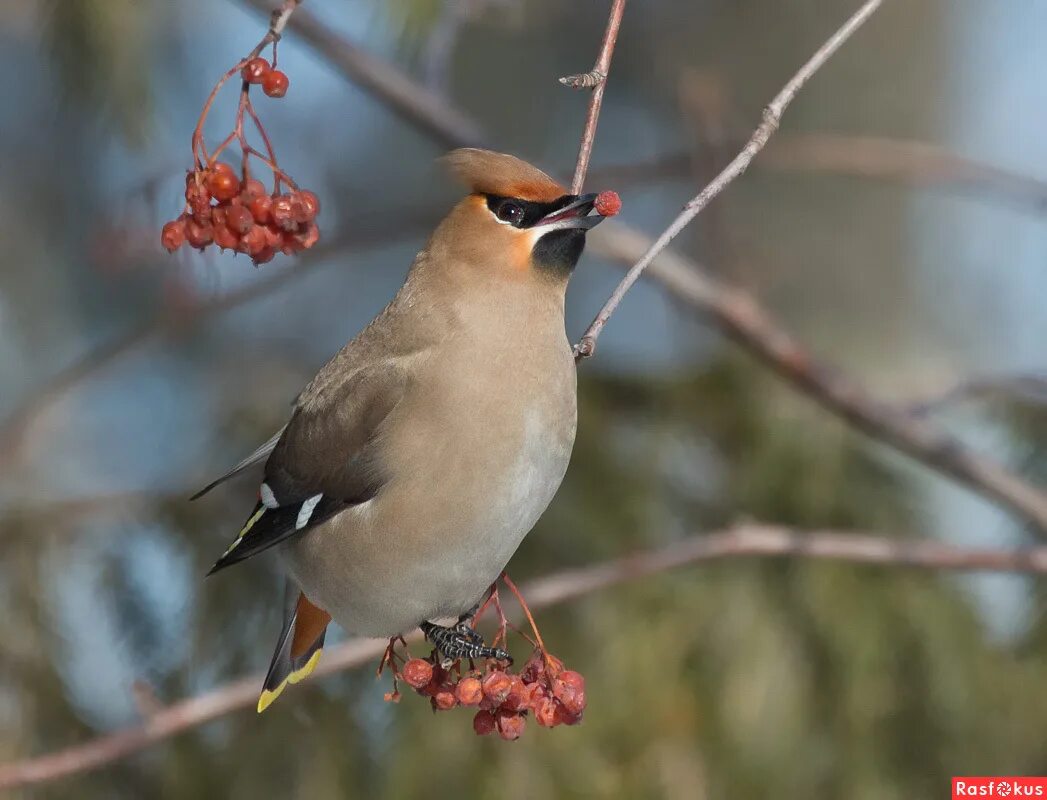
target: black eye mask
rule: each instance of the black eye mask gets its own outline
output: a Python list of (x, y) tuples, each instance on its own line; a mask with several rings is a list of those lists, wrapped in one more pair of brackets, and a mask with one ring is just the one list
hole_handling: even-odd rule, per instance
[(519, 229), (528, 228), (533, 226), (549, 214), (568, 205), (579, 198), (575, 195), (565, 195), (552, 202), (542, 203), (489, 194), (485, 196), (488, 207), (498, 219), (508, 222)]

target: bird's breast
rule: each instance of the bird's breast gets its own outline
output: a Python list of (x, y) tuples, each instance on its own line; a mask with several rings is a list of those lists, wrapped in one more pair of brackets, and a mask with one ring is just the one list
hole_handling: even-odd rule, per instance
[(383, 467), (389, 478), (376, 497), (362, 507), (347, 511), (302, 540), (291, 555), (291, 569), (310, 597), (350, 631), (370, 635), (392, 635), (428, 619), (453, 616), (467, 610), (496, 578), (555, 495), (568, 466), (576, 429), (576, 392), (574, 363), (565, 339), (560, 348), (528, 353), (519, 358), (492, 358), (488, 352), (444, 351), (426, 364), (387, 421), (382, 448)]

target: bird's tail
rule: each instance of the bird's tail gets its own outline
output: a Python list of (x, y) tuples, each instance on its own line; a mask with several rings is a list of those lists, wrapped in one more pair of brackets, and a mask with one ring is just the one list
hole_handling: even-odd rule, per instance
[(288, 683), (297, 683), (310, 675), (320, 658), (327, 626), (331, 618), (329, 614), (311, 603), (305, 595), (298, 590), (296, 586), (290, 585), (286, 604), (284, 625), (257, 704), (257, 709), (260, 714), (279, 696)]

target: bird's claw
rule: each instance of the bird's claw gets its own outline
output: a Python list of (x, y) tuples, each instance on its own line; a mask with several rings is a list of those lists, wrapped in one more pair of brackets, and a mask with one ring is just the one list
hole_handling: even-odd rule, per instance
[(447, 627), (424, 622), (419, 626), (427, 639), (432, 643), (443, 658), (445, 666), (462, 658), (475, 659), (484, 659), (491, 658), (512, 663), (512, 659), (508, 652), (500, 648), (490, 647), (486, 645), (481, 635), (467, 623), (461, 622), (452, 627)]

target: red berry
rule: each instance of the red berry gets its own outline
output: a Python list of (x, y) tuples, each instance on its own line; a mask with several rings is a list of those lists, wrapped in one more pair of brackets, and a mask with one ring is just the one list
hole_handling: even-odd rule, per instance
[(482, 685), (479, 679), (467, 676), (461, 679), (456, 688), (456, 696), (459, 703), (464, 706), (478, 706), (484, 697), (483, 692)]
[(297, 226), (294, 216), (294, 203), (290, 195), (285, 194), (274, 198), (271, 207), (271, 213), (273, 221), (278, 227), (286, 231), (293, 231)]
[(258, 266), (269, 262), (276, 256), (276, 249), (267, 245), (265, 248), (256, 254), (254, 254), (252, 259), (255, 266)]
[(300, 200), (304, 206), (308, 218), (304, 221), (312, 221), (320, 213), (320, 202), (318, 197), (314, 192), (307, 190), (303, 190), (298, 193)]
[(253, 84), (260, 84), (271, 71), (271, 67), (268, 61), (264, 58), (260, 57), (256, 57), (247, 62), (241, 71), (242, 79), (247, 82)]
[(509, 675), (511, 683), (510, 691), (502, 704), (502, 708), (511, 711), (519, 711), (526, 710), (528, 703), (528, 692), (522, 679), (517, 675)]
[(279, 249), (282, 245), (284, 235), (282, 231), (270, 224), (264, 225), (264, 231), (266, 238), (267, 245), (275, 249)]
[(217, 225), (213, 230), (213, 237), (215, 245), (222, 249), (228, 249), (233, 250), (237, 249), (240, 242), (240, 236), (226, 225)]
[(519, 738), (523, 733), (526, 723), (525, 717), (517, 713), (504, 711), (499, 711), (496, 717), (496, 724), (499, 734), (503, 740), (511, 741)]
[(210, 217), (211, 204), (210, 206), (211, 197), (206, 187), (202, 184), (197, 184), (191, 173), (186, 187), (185, 196), (188, 205), (192, 214), (197, 220), (202, 222), (207, 221)]
[(543, 727), (551, 728), (556, 726), (561, 723), (556, 711), (558, 707), (556, 701), (548, 697), (543, 697), (534, 708), (534, 713), (537, 724)]
[(586, 708), (585, 686), (583, 676), (576, 672), (569, 670), (562, 670), (553, 681), (553, 693), (556, 698), (570, 714), (579, 715)]
[(267, 224), (272, 220), (271, 211), (273, 200), (271, 196), (267, 194), (263, 194), (253, 199), (249, 202), (248, 207), (256, 223), (263, 225)]
[(173, 252), (184, 244), (186, 237), (186, 224), (183, 218), (167, 222), (162, 228), (161, 241), (162, 245), (169, 253)]
[(404, 666), (402, 670), (402, 676), (405, 682), (413, 688), (419, 690), (427, 686), (433, 677), (433, 666), (426, 660), (416, 658), (408, 661)]
[(213, 230), (211, 224), (203, 224), (194, 219), (188, 219), (186, 222), (186, 239), (190, 246), (201, 250), (213, 241)]
[(206, 202), (210, 201), (210, 195), (204, 183), (198, 183), (193, 173), (190, 173), (186, 183), (185, 198), (191, 204), (200, 199)]
[(301, 192), (294, 192), (290, 194), (292, 218), (296, 224), (303, 224), (311, 220), (310, 214), (306, 204), (301, 196)]
[(540, 650), (535, 650), (529, 658), (520, 673), (522, 679), (527, 683), (540, 683), (545, 673), (546, 668), (544, 656)]
[(432, 697), (432, 703), (435, 710), (449, 710), (453, 708), (457, 705), (457, 701), (454, 690), (448, 685), (443, 685)]
[[(227, 227), (235, 233), (241, 235), (245, 234), (254, 227), (254, 218), (250, 211), (242, 205), (236, 205), (228, 208), (225, 213), (225, 223)], [(264, 233), (260, 234), (264, 237)]]
[(546, 696), (545, 687), (538, 683), (525, 683), (525, 687), (524, 694), (526, 707), (536, 709), (538, 705)]
[(482, 682), (482, 687), (485, 697), (496, 707), (501, 705), (507, 698), (512, 688), (512, 682), (507, 674), (499, 670), (495, 670), (485, 676)]
[(318, 226), (314, 223), (309, 223), (304, 229), (294, 234), (294, 237), (299, 244), (301, 249), (308, 249), (315, 245), (320, 237)]
[(264, 93), (270, 97), (279, 98), (286, 96), (289, 86), (289, 80), (286, 74), (279, 70), (270, 70), (265, 76), (262, 84)]
[(594, 207), (598, 214), (605, 217), (617, 215), (620, 211), (622, 206), (622, 202), (619, 196), (616, 192), (608, 190), (600, 193), (595, 200)]
[(240, 249), (254, 258), (267, 247), (265, 234), (264, 230), (261, 226), (253, 225), (243, 236), (240, 243)]
[(281, 238), (280, 250), (286, 255), (292, 255), (298, 252), (302, 249), (302, 245), (296, 233), (284, 231)]
[(249, 204), (256, 199), (267, 195), (265, 187), (263, 183), (257, 179), (251, 178), (244, 182), (241, 187), (240, 197), (244, 204)]
[(574, 714), (569, 711), (561, 704), (557, 704), (555, 712), (556, 718), (558, 724), (575, 725), (581, 721), (582, 717), (580, 713)]
[(233, 171), (226, 163), (216, 164), (208, 176), (207, 187), (213, 197), (220, 201), (228, 201), (236, 197), (240, 189), (240, 183)]
[(490, 711), (484, 710), (479, 710), (473, 718), (473, 727), (476, 734), (481, 736), (490, 734), (496, 729), (496, 723), (494, 715)]

